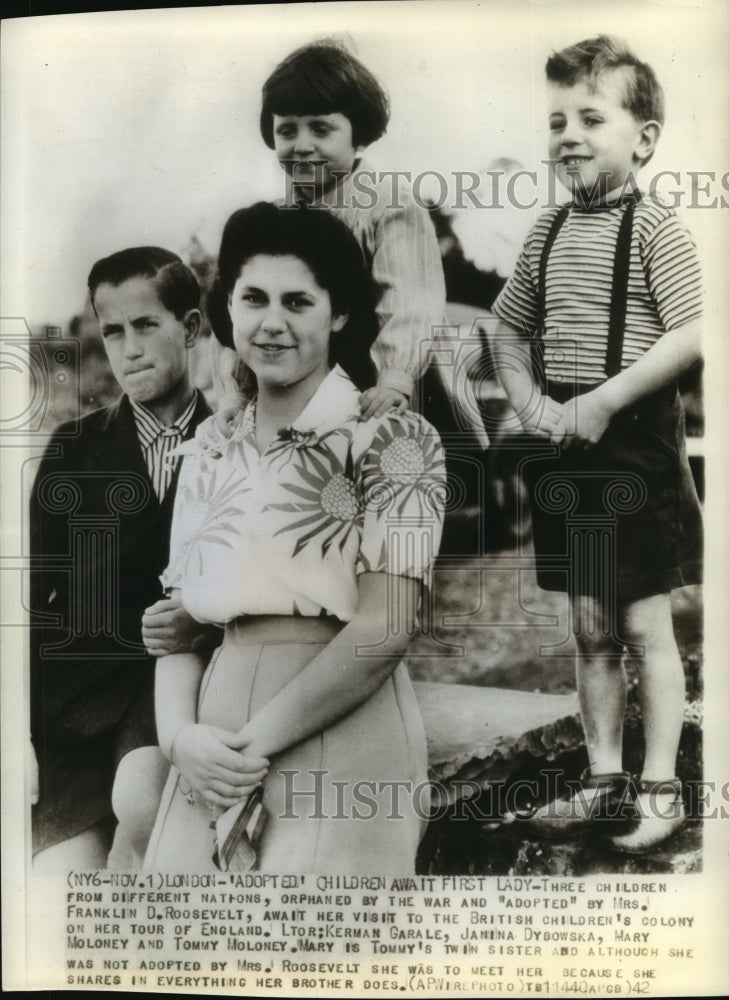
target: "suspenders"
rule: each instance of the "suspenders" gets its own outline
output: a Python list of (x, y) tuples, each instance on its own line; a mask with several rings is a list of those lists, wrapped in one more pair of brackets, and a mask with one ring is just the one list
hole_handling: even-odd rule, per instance
[(546, 380), (544, 334), (544, 326), (546, 310), (545, 302), (546, 298), (546, 275), (549, 256), (553, 244), (569, 212), (569, 204), (561, 207), (551, 224), (540, 256), (538, 287), (537, 319), (530, 346), (533, 372), (543, 392), (546, 387)]
[(628, 284), (633, 216), (636, 202), (631, 200), (623, 212), (617, 239), (613, 269), (613, 276), (611, 296), (611, 309), (605, 367), (607, 377), (609, 378), (619, 373), (621, 369), (627, 302)]
[[(609, 378), (619, 373), (621, 369), (626, 314), (633, 217), (637, 200), (630, 199), (623, 212), (617, 237), (613, 267), (610, 316), (605, 366), (605, 375)], [(544, 332), (547, 264), (550, 252), (561, 227), (568, 215), (570, 206), (566, 205), (561, 208), (552, 222), (541, 253), (539, 268), (537, 322), (531, 343), (532, 363), (543, 388), (546, 380), (544, 361)]]

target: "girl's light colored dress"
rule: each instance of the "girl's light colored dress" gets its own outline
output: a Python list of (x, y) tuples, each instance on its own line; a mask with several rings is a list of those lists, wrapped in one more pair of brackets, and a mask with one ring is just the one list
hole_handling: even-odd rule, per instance
[[(198, 721), (236, 730), (307, 664), (357, 612), (359, 573), (382, 572), (426, 581), (439, 544), (444, 500), (445, 469), (439, 436), (426, 422), (412, 413), (359, 422), (358, 391), (340, 368), (334, 368), (292, 426), (283, 428), (261, 456), (254, 444), (255, 402), (242, 412), (228, 440), (218, 435), (214, 420), (206, 422), (187, 452), (180, 475), (171, 542), (171, 562), (162, 580), (167, 588), (180, 588), (184, 606), (197, 620), (225, 625), (225, 638), (202, 679)], [(263, 791), (269, 818), (256, 862), (259, 870), (288, 872), (411, 872), (428, 808), (427, 757), (422, 723), (405, 665), (401, 662), (375, 694), (346, 717), (274, 758)], [(214, 842), (210, 813), (201, 800), (190, 804), (177, 770), (172, 767), (144, 867), (212, 871)], [(398, 629), (397, 609), (392, 607), (389, 627)]]

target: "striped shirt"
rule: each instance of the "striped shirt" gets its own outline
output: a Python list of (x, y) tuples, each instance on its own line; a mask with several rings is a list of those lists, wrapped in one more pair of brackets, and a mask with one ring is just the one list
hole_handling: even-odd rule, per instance
[[(583, 210), (573, 205), (564, 222), (550, 251), (546, 275), (544, 333), (546, 378), (553, 380), (594, 384), (604, 381), (614, 256), (620, 222), (626, 204), (610, 208)], [(622, 369), (627, 368), (652, 347), (664, 332), (680, 327), (702, 316), (702, 293), (700, 267), (694, 242), (675, 212), (652, 196), (646, 196), (636, 205), (632, 233)], [(558, 208), (545, 212), (528, 235), (513, 274), (494, 305), (493, 312), (502, 321), (520, 333), (531, 335), (537, 325), (539, 268), (542, 249)]]
[(197, 390), (194, 390), (191, 400), (181, 415), (170, 425), (165, 425), (146, 407), (130, 398), (137, 434), (148, 471), (157, 498), (162, 501), (173, 478), (180, 460), (179, 456), (169, 457), (172, 450), (181, 444), (191, 424), (197, 402)]

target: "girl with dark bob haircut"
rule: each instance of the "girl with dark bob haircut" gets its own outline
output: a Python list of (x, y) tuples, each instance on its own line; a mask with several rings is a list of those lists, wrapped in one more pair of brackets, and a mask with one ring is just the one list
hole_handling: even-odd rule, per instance
[[(287, 255), (298, 257), (307, 264), (320, 287), (328, 292), (334, 312), (349, 316), (344, 328), (332, 338), (330, 349), (330, 365), (339, 364), (362, 392), (375, 383), (375, 372), (369, 351), (378, 330), (371, 282), (365, 270), (361, 252), (354, 237), (343, 223), (327, 213), (282, 207), (260, 201), (250, 207), (238, 210), (228, 219), (222, 236), (216, 277), (207, 298), (207, 313), (214, 335), (224, 347), (234, 349), (233, 330), (228, 308), (228, 301), (244, 264), (256, 255), (282, 256)], [(253, 373), (238, 372), (250, 387)]]
[[(282, 203), (290, 207), (304, 206), (342, 219), (359, 245), (374, 290), (377, 327), (370, 349), (376, 379), (360, 396), (362, 419), (376, 418), (389, 410), (402, 413), (414, 405), (417, 382), (430, 363), (430, 344), (444, 320), (445, 287), (438, 243), (429, 213), (414, 197), (408, 183), (398, 184), (394, 195), (390, 176), (371, 170), (363, 155), (364, 150), (384, 134), (389, 118), (388, 98), (375, 77), (341, 45), (330, 40), (314, 42), (293, 52), (277, 66), (263, 87), (260, 126), (265, 143), (273, 150), (286, 178)], [(216, 418), (222, 431), (246, 398), (247, 387), (238, 380), (239, 363), (233, 350), (220, 347), (213, 354), (220, 399)], [(350, 336), (345, 339), (358, 344), (361, 338)]]
[(342, 46), (332, 41), (322, 41), (306, 45), (293, 52), (280, 63), (263, 85), (260, 132), (268, 148), (274, 149), (273, 115), (325, 114), (339, 111), (351, 121), (354, 146), (369, 146), (385, 133), (389, 119), (389, 103), (386, 93), (373, 75), (352, 55)]

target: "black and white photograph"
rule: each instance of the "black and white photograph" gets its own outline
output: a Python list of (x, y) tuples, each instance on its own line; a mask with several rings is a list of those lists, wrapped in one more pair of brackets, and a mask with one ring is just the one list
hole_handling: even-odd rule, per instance
[(4, 19), (0, 31), (1, 170), (0, 399), (3, 988), (246, 996), (569, 995), (720, 996), (729, 980), (725, 943), (729, 789), (727, 580), (729, 243), (729, 9), (724, 2), (549, 0), (379, 0), (72, 13)]

